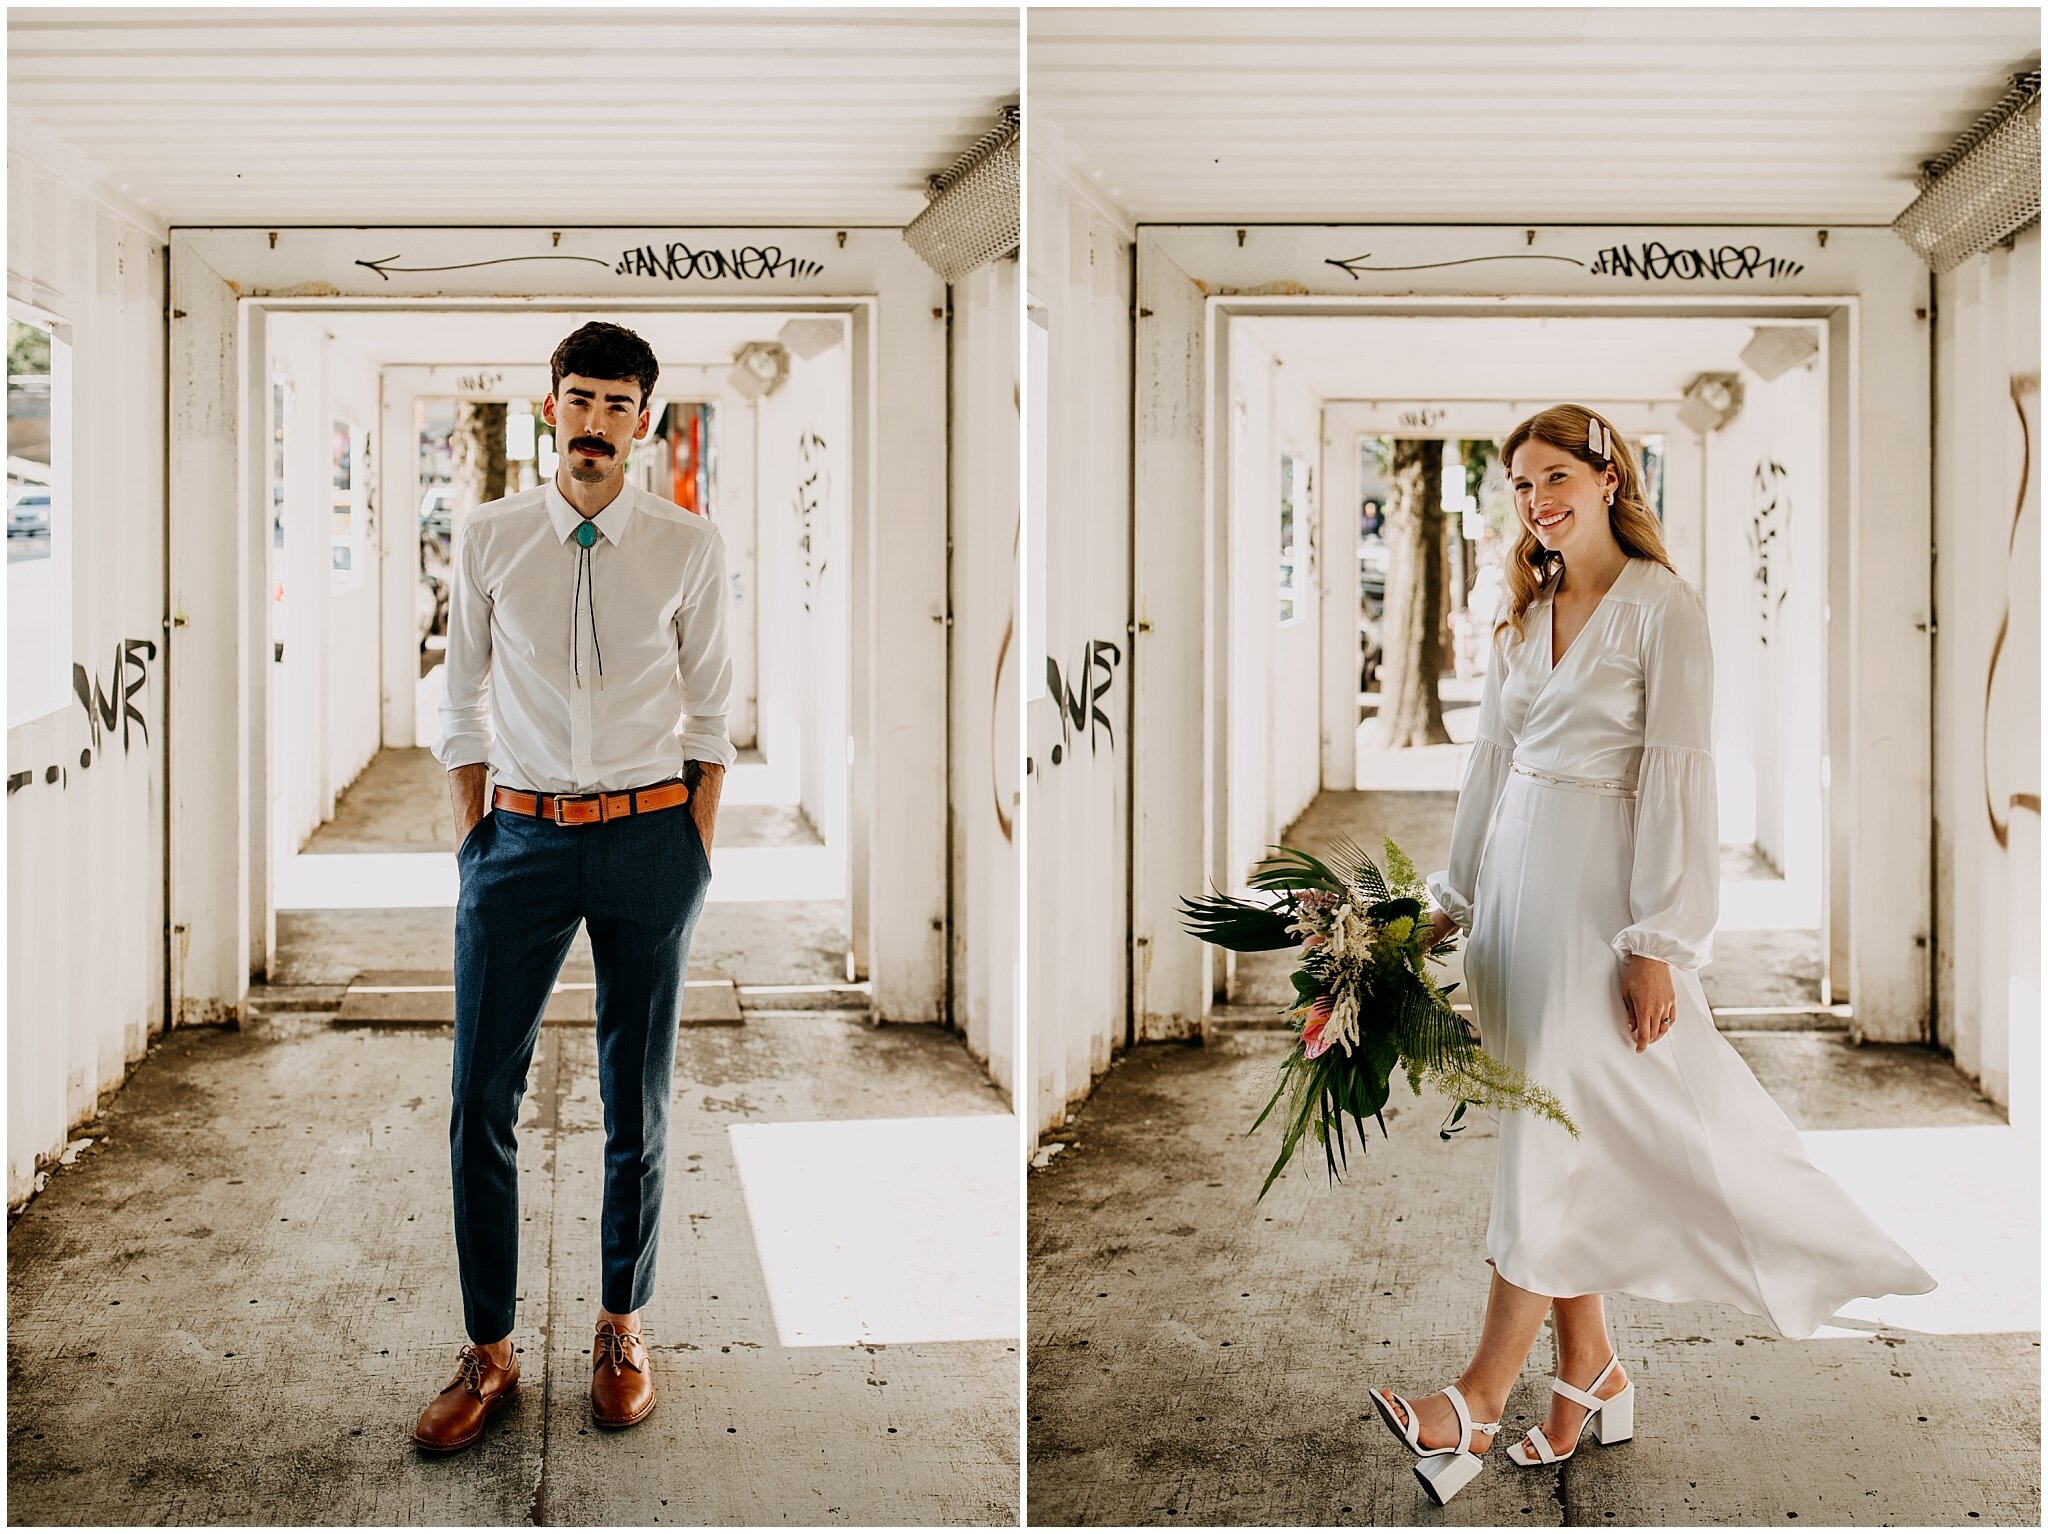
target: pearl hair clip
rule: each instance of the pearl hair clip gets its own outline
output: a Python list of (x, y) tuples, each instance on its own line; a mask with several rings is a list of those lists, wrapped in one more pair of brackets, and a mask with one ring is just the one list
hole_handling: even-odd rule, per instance
[(1598, 418), (1589, 415), (1587, 442), (1588, 451), (1603, 459), (1612, 460), (1614, 456), (1611, 432), (1606, 431)]

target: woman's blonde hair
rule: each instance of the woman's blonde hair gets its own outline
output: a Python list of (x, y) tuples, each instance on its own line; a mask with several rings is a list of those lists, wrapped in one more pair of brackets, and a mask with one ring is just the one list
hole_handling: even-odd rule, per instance
[[(1511, 460), (1518, 449), (1533, 439), (1544, 441), (1591, 465), (1597, 473), (1612, 465), (1620, 481), (1609, 512), (1610, 529), (1623, 550), (1631, 556), (1651, 559), (1676, 572), (1662, 542), (1660, 523), (1646, 500), (1641, 473), (1631, 448), (1603, 417), (1581, 405), (1567, 403), (1549, 407), (1519, 424), (1505, 439), (1500, 450), (1501, 467), (1512, 485)], [(1507, 612), (1494, 627), (1495, 638), (1503, 627), (1513, 629), (1518, 641), (1526, 637), (1521, 620), (1534, 600), (1554, 589), (1563, 569), (1563, 556), (1546, 549), (1517, 512), (1517, 535), (1506, 562)], [(1614, 450), (1611, 461), (1589, 448), (1590, 423), (1598, 420), (1605, 440)]]

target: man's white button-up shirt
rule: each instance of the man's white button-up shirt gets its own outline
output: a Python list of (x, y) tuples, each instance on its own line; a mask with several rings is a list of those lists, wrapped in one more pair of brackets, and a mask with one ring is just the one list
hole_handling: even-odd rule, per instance
[(573, 536), (584, 520), (551, 479), (546, 484), (475, 508), (456, 528), (439, 761), (448, 769), (487, 761), (503, 785), (541, 792), (615, 791), (679, 777), (686, 759), (730, 765), (736, 756), (725, 725), (733, 679), (726, 628), (727, 578), (722, 536), (708, 520), (628, 484), (595, 519), (596, 541), (585, 556)]

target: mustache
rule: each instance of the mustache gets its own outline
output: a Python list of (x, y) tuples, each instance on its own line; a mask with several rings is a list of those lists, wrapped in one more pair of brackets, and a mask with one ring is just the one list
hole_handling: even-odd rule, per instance
[(572, 451), (583, 448), (588, 448), (609, 455), (613, 455), (613, 450), (609, 444), (599, 439), (587, 437), (579, 437), (572, 440), (568, 445), (568, 450)]

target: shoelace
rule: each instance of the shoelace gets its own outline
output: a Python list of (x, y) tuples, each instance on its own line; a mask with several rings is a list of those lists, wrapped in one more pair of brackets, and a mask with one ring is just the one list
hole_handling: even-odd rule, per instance
[(481, 1379), (485, 1356), (474, 1344), (465, 1344), (459, 1356), (457, 1378), (450, 1382), (451, 1386), (460, 1383), (481, 1400), (482, 1394)]
[(626, 1366), (637, 1367), (627, 1352), (628, 1340), (639, 1340), (639, 1334), (622, 1332), (607, 1327), (599, 1330), (596, 1335), (597, 1367), (609, 1361), (616, 1375)]

